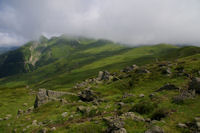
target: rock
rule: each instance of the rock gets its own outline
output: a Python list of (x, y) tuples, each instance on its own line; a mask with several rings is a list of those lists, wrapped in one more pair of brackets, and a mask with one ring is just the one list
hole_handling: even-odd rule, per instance
[(119, 130), (123, 128), (124, 128), (124, 124), (125, 124), (121, 118), (117, 117), (106, 117), (108, 118), (104, 118), (104, 119), (108, 125), (108, 127), (107, 132), (110, 133), (118, 133)]
[(7, 114), (6, 117), (11, 118), (13, 116), (11, 114)]
[(43, 104), (47, 103), (48, 102), (48, 98), (46, 89), (39, 89), (39, 92), (37, 93), (34, 105), (34, 108), (36, 108), (42, 105)]
[(196, 93), (200, 94), (200, 78), (198, 77), (193, 77), (191, 82), (189, 84), (189, 88), (187, 89), (191, 90), (195, 90)]
[(107, 71), (99, 71), (99, 73), (97, 79), (97, 80), (101, 81), (102, 80), (109, 80), (110, 73)]
[(172, 73), (170, 68), (165, 68), (167, 69), (162, 69), (162, 72), (160, 73), (164, 74), (168, 74), (168, 75)]
[(24, 127), (22, 131), (24, 132), (28, 129), (25, 128)]
[(4, 120), (2, 119), (4, 118), (0, 118), (0, 121)]
[(196, 122), (200, 122), (200, 117), (196, 117), (194, 118)]
[(127, 67), (120, 71), (126, 73), (130, 72), (139, 68), (138, 66), (134, 64), (135, 65), (129, 66)]
[(153, 98), (155, 95), (156, 94), (152, 93), (148, 96), (151, 98)]
[(121, 108), (125, 105), (123, 102), (120, 102), (116, 104), (120, 106), (118, 107)]
[(178, 123), (177, 126), (179, 128), (188, 128), (186, 124), (180, 123)]
[(137, 68), (136, 73), (140, 74), (144, 74), (151, 73), (149, 70), (145, 69), (144, 69), (140, 68), (142, 69), (138, 69)]
[(130, 119), (134, 121), (143, 121), (144, 123), (145, 119), (141, 116), (137, 115), (136, 114), (132, 112), (128, 112), (123, 114), (122, 114), (120, 118), (123, 119)]
[(63, 115), (61, 116), (65, 118), (68, 114), (67, 112), (63, 112), (61, 115)]
[(55, 91), (43, 89), (39, 89), (39, 92), (37, 93), (34, 105), (34, 108), (36, 108), (40, 106), (41, 106), (41, 105), (53, 100), (57, 100), (57, 98), (62, 96), (66, 94), (70, 94), (66, 92), (63, 92)]
[(140, 94), (139, 97), (142, 98), (146, 95), (143, 94)]
[(29, 105), (26, 103), (24, 103), (23, 106), (27, 107)]
[(52, 127), (51, 130), (51, 131), (55, 131), (56, 129), (56, 127)]
[(147, 133), (164, 133), (164, 130), (158, 126), (152, 126), (151, 128), (144, 132)]
[(37, 126), (37, 120), (33, 120), (32, 123), (33, 126)]
[(126, 129), (124, 128), (119, 128), (121, 129), (111, 131), (111, 133), (127, 133)]
[(86, 101), (89, 102), (95, 100), (97, 97), (93, 91), (88, 88), (84, 90), (79, 93), (79, 97), (82, 101)]
[(39, 130), (39, 133), (47, 133), (48, 129), (46, 128), (42, 128), (44, 129)]
[(9, 118), (10, 117), (6, 117), (2, 120), (8, 120)]
[(165, 90), (179, 90), (179, 88), (172, 84), (167, 84), (165, 85), (156, 91), (157, 92)]
[(134, 94), (126, 93), (122, 96), (122, 99), (129, 97), (135, 97), (135, 95)]
[(200, 122), (197, 122), (196, 125), (198, 130), (200, 131)]
[(17, 113), (17, 115), (21, 115), (25, 112), (23, 110), (19, 109)]
[(27, 113), (29, 113), (33, 111), (34, 107), (35, 106), (32, 106), (27, 109)]

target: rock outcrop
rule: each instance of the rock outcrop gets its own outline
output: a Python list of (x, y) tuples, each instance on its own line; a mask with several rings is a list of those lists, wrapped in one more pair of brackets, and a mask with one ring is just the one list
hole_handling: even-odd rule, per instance
[(39, 89), (39, 92), (37, 93), (34, 105), (34, 108), (36, 108), (42, 105), (43, 104), (44, 104), (52, 100), (55, 100), (60, 97), (66, 94), (70, 94), (66, 92), (63, 92), (55, 91), (43, 89)]
[(189, 84), (189, 90), (195, 90), (196, 93), (200, 94), (200, 78), (198, 77), (193, 77), (191, 82)]

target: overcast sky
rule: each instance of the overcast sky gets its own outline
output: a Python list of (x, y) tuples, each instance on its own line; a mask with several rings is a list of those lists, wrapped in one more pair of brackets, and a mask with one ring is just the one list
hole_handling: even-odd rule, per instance
[(49, 36), (57, 35), (65, 33), (71, 35), (110, 39), (114, 41), (128, 43), (133, 45), (144, 44), (171, 43), (192, 43), (200, 44), (200, 0), (0, 0), (0, 46), (21, 45), (27, 41), (34, 39), (43, 34)]

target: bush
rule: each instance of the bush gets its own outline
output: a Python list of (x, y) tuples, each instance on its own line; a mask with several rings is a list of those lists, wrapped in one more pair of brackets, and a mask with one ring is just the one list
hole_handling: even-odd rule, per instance
[(156, 104), (149, 101), (144, 101), (137, 103), (130, 111), (136, 112), (142, 114), (148, 114), (152, 112), (157, 106)]
[(161, 119), (166, 117), (167, 116), (169, 112), (168, 109), (163, 108), (155, 110), (153, 114), (152, 115), (151, 119), (154, 120), (161, 120)]

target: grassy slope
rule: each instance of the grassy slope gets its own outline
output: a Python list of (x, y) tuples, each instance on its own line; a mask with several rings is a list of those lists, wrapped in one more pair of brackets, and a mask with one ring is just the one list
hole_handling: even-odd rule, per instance
[[(120, 81), (114, 82), (110, 84), (105, 84), (94, 86), (94, 90), (100, 93), (102, 97), (107, 101), (100, 104), (98, 107), (99, 110), (108, 112), (107, 116), (108, 115), (112, 115), (112, 111), (113, 113), (117, 107), (116, 104), (121, 98), (124, 93), (132, 93), (137, 96), (133, 99), (125, 101), (127, 104), (123, 110), (124, 112), (129, 110), (135, 104), (139, 102), (144, 100), (148, 102), (152, 102), (157, 103), (158, 107), (157, 108), (172, 109), (177, 111), (168, 117), (164, 118), (165, 123), (161, 122), (155, 124), (161, 126), (165, 129), (166, 132), (172, 133), (170, 132), (176, 133), (187, 132), (187, 130), (181, 130), (176, 127), (176, 124), (180, 122), (184, 122), (192, 120), (194, 117), (199, 115), (200, 105), (199, 101), (200, 97), (198, 96), (194, 99), (186, 100), (184, 104), (178, 105), (171, 102), (172, 97), (178, 94), (178, 91), (166, 91), (160, 92), (156, 94), (156, 99), (152, 101), (148, 97), (149, 93), (150, 94), (168, 82), (176, 85), (179, 87), (184, 88), (188, 83), (189, 79), (184, 76), (177, 76), (175, 75), (171, 77), (161, 75), (156, 63), (152, 63), (144, 66), (152, 72), (151, 74), (143, 75), (137, 75), (133, 74), (132, 78), (126, 78)], [(63, 97), (68, 101), (71, 101), (71, 104), (62, 105), (61, 103), (57, 102), (52, 102), (45, 105), (41, 107), (33, 113), (28, 115), (25, 115), (17, 119), (14, 118), (8, 121), (6, 122), (1, 122), (0, 130), (3, 132), (6, 132), (13, 128), (18, 128), (16, 129), (21, 130), (25, 127), (31, 124), (33, 120), (43, 121), (47, 121), (47, 127), (56, 126), (57, 129), (56, 132), (70, 132), (68, 133), (75, 132), (73, 133), (79, 132), (86, 133), (100, 132), (106, 128), (106, 124), (101, 120), (101, 117), (94, 117), (92, 121), (88, 122), (85, 116), (78, 113), (71, 119), (68, 117), (73, 113), (71, 112), (76, 112), (76, 108), (80, 105), (91, 106), (91, 103), (80, 103), (77, 98), (65, 96), (67, 97)], [(10, 113), (16, 116), (15, 108), (23, 108), (22, 104), (27, 101), (30, 106), (33, 102), (32, 96), (28, 96), (24, 93), (27, 93), (24, 88), (18, 88), (15, 90), (11, 89), (7, 89), (7, 93), (5, 95), (5, 90), (0, 92), (5, 96), (1, 97), (2, 104), (5, 103), (10, 104), (13, 102), (11, 96), (15, 99), (17, 96), (19, 99), (17, 103), (13, 104), (13, 106), (7, 105), (6, 107), (5, 105), (0, 107), (3, 116), (8, 113)], [(184, 66), (187, 73), (192, 74), (197, 76), (197, 73), (193, 70), (199, 70), (200, 58), (200, 54), (189, 56), (190, 57), (181, 58), (176, 62), (173, 63), (172, 70), (174, 73), (177, 64)], [(126, 123), (125, 127), (128, 132), (134, 132), (141, 133), (145, 131), (148, 125), (142, 122), (134, 122), (126, 119)], [(131, 81), (135, 83), (133, 87), (126, 89), (127, 81)], [(150, 113), (143, 115), (145, 118), (150, 117), (156, 109), (156, 108), (150, 112)], [(68, 112), (69, 114), (66, 118), (62, 119), (61, 114), (64, 112)], [(38, 130), (43, 127), (30, 127), (28, 131)], [(138, 95), (142, 93), (146, 95), (144, 99), (139, 98)], [(13, 96), (13, 93), (17, 91), (19, 94)], [(7, 126), (8, 123), (12, 123), (10, 127)], [(107, 109), (105, 107), (108, 105), (111, 107)], [(7, 97), (11, 98), (8, 102)], [(98, 121), (98, 124), (95, 124), (95, 121)], [(23, 126), (19, 126), (22, 124), (23, 122)], [(51, 120), (53, 122), (48, 122)], [(14, 123), (13, 119), (15, 119)], [(69, 120), (69, 122), (65, 122)]]
[[(45, 65), (30, 73), (1, 79), (0, 96), (0, 109), (1, 113), (0, 117), (3, 117), (7, 114), (12, 114), (13, 116), (11, 120), (4, 122), (0, 122), (0, 132), (7, 132), (14, 128), (18, 128), (21, 130), (27, 125), (31, 124), (32, 120), (36, 119), (39, 121), (43, 121), (49, 119), (56, 123), (63, 123), (66, 119), (63, 120), (60, 115), (63, 112), (71, 112), (75, 111), (77, 106), (84, 104), (82, 103), (64, 105), (64, 106), (59, 103), (55, 102), (45, 105), (39, 110), (30, 115), (25, 116), (18, 119), (15, 118), (17, 110), (20, 108), (24, 109), (23, 103), (28, 103), (29, 108), (34, 103), (34, 94), (29, 94), (30, 91), (23, 87), (27, 84), (34, 88), (45, 87), (52, 89), (59, 89), (66, 90), (71, 87), (77, 82), (92, 76), (97, 75), (98, 71), (106, 69), (110, 71), (117, 71), (126, 66), (133, 64), (144, 65), (148, 63), (152, 63), (148, 68), (155, 72), (154, 67), (156, 58), (160, 58), (160, 60), (167, 59), (172, 59), (172, 56), (167, 56), (174, 54), (174, 58), (187, 56), (194, 53), (186, 48), (178, 49), (177, 47), (169, 45), (146, 46), (135, 48), (127, 49), (122, 46), (116, 46), (115, 44), (103, 45), (93, 47), (95, 40), (85, 41), (81, 41), (84, 46), (79, 49), (71, 55), (69, 59), (65, 58), (61, 58), (52, 63)], [(184, 86), (188, 81), (183, 77), (178, 77), (170, 78), (159, 75), (148, 75), (145, 80), (141, 76), (141, 82), (129, 90), (125, 89), (122, 82), (126, 82), (127, 78), (124, 81), (106, 85), (101, 85), (96, 87), (96, 91), (102, 93), (109, 102), (103, 104), (98, 108), (103, 109), (108, 104), (112, 105), (110, 111), (113, 111), (115, 107), (115, 102), (121, 97), (124, 92), (131, 92), (137, 94), (143, 93), (147, 95), (167, 82), (174, 83), (180, 87)], [(168, 123), (166, 124), (159, 123), (168, 131), (171, 132), (181, 132), (176, 128), (174, 123), (178, 121), (183, 121), (183, 122), (192, 118), (198, 114), (199, 107), (199, 97), (192, 101), (188, 100), (186, 104), (182, 106), (171, 104), (170, 99), (173, 95), (177, 94), (177, 92), (158, 93), (162, 101), (159, 105), (160, 107), (164, 106), (170, 108), (175, 108), (179, 111), (168, 118), (164, 120)], [(84, 122), (80, 124), (64, 125), (57, 129), (62, 132), (76, 132), (80, 131), (91, 132), (99, 130), (107, 126), (100, 120), (99, 125), (94, 124), (94, 122)], [(192, 72), (194, 69), (199, 70), (199, 63), (200, 55), (195, 55), (180, 59), (180, 62), (185, 61), (184, 65), (188, 72)], [(130, 132), (143, 132), (146, 128), (144, 123), (135, 123), (127, 120), (126, 125), (126, 129)], [(59, 53), (60, 51), (54, 49), (54, 53)], [(68, 99), (73, 101), (75, 99), (66, 97)], [(54, 55), (58, 57), (63, 56), (58, 54)], [(11, 127), (6, 125), (11, 122)], [(187, 50), (189, 54), (183, 54)], [(81, 116), (77, 116), (77, 118), (82, 118)], [(193, 50), (198, 48), (192, 47)], [(34, 128), (28, 129), (33, 131)], [(193, 111), (189, 109), (193, 107)], [(173, 120), (169, 118), (177, 118)], [(23, 122), (24, 126), (20, 126)], [(139, 101), (137, 98), (136, 103)], [(180, 52), (174, 52), (178, 50)], [(194, 50), (198, 53), (199, 51)]]

